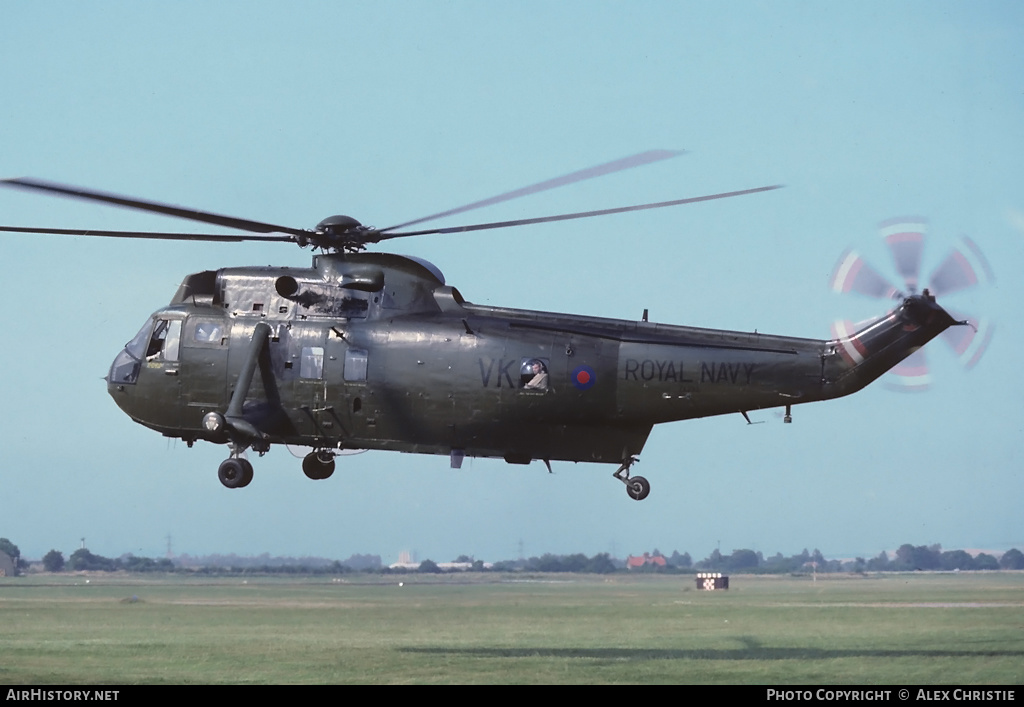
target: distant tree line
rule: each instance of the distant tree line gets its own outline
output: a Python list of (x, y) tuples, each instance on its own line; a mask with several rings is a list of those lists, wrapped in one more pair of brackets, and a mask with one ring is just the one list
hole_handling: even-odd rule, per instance
[[(667, 557), (655, 549), (649, 558), (661, 558), (664, 562), (652, 561), (629, 570), (633, 572), (674, 573), (694, 573), (702, 571), (767, 574), (798, 574), (852, 572), (856, 573), (892, 571), (1017, 570), (1024, 569), (1024, 553), (1014, 547), (997, 559), (986, 552), (974, 556), (962, 550), (942, 551), (941, 545), (919, 546), (904, 543), (891, 559), (885, 551), (870, 560), (858, 557), (853, 560), (829, 560), (817, 549), (789, 556), (779, 553), (767, 558), (751, 549), (738, 549), (725, 556), (717, 549), (704, 559), (694, 563), (689, 553), (679, 554), (677, 550)], [(625, 570), (626, 563), (603, 553), (589, 558), (582, 554), (561, 555), (547, 554), (526, 559), (495, 562), (488, 570), (477, 561), (471, 569), (478, 571), (499, 571), (609, 573)], [(419, 567), (419, 572), (442, 572), (433, 560), (425, 560)], [(466, 560), (464, 555), (456, 561)]]
[[(234, 555), (219, 555), (197, 558), (185, 555), (174, 560), (167, 558), (154, 559), (127, 554), (117, 558), (110, 558), (95, 554), (84, 548), (77, 550), (66, 560), (60, 550), (50, 550), (42, 559), (43, 569), (48, 572), (83, 571), (173, 572), (195, 574), (337, 574), (380, 569), (382, 560), (376, 555), (354, 555), (344, 562), (319, 558), (273, 558), (266, 554), (255, 557), (245, 557)], [(25, 569), (29, 563), (23, 563)]]
[[(687, 573), (710, 571), (728, 573), (798, 574), (809, 573), (911, 571), (1024, 570), (1024, 553), (1015, 548), (1004, 553), (999, 559), (987, 553), (971, 554), (963, 550), (943, 551), (940, 545), (918, 546), (903, 544), (891, 557), (884, 551), (871, 559), (859, 558), (845, 561), (825, 558), (818, 549), (788, 556), (778, 553), (766, 558), (761, 553), (748, 549), (736, 549), (726, 556), (716, 549), (703, 559), (694, 563), (689, 553), (664, 555), (655, 549), (644, 564), (630, 568), (630, 572)], [(433, 560), (426, 559), (415, 569), (385, 567), (378, 555), (353, 555), (343, 561), (314, 558), (283, 558), (266, 555), (247, 557), (224, 555), (154, 559), (127, 554), (117, 558), (106, 558), (81, 547), (66, 559), (59, 550), (51, 550), (42, 559), (43, 568), (48, 572), (83, 571), (171, 572), (197, 574), (315, 574), (333, 575), (357, 572), (400, 574), (413, 572), (438, 573), (446, 571)], [(602, 552), (591, 557), (578, 553), (565, 555), (547, 554), (526, 559), (499, 561), (491, 565), (462, 554), (454, 561), (466, 568), (452, 571), (490, 572), (535, 572), (607, 574), (625, 570), (626, 563)], [(29, 567), (16, 545), (6, 538), (0, 538), (0, 550), (10, 556), (19, 572)]]
[[(203, 556), (193, 556), (186, 554), (178, 556), (175, 561), (178, 566), (190, 568), (212, 567), (221, 568), (234, 568), (238, 570), (265, 568), (279, 569), (286, 572), (292, 567), (331, 569), (340, 561), (324, 558), (304, 556), (300, 557), (275, 557), (264, 553), (257, 556), (242, 556), (235, 554), (219, 554)], [(383, 564), (379, 555), (355, 554), (339, 563), (355, 571), (378, 568)]]
[[(805, 548), (801, 553), (787, 557), (779, 553), (767, 558), (760, 553), (747, 549), (734, 550), (729, 556), (723, 555), (716, 549), (706, 558), (694, 564), (693, 568), (698, 571), (722, 571), (775, 574), (789, 573), (820, 572), (824, 573), (839, 572), (924, 571), (1024, 569), (1024, 553), (1015, 548), (1004, 553), (998, 560), (992, 555), (983, 552), (973, 556), (963, 550), (942, 551), (941, 545), (919, 546), (904, 543), (891, 558), (885, 551), (868, 560), (860, 557), (846, 561), (826, 559), (818, 549), (809, 552)], [(667, 561), (672, 567), (675, 555)]]
[(559, 572), (567, 572), (605, 574), (616, 572), (622, 564), (613, 561), (608, 553), (597, 554), (589, 558), (582, 554), (578, 553), (569, 555), (562, 555), (546, 554), (523, 561), (507, 561), (495, 563), (490, 570), (495, 571)]
[(71, 571), (104, 571), (111, 572), (121, 570), (138, 573), (151, 572), (167, 572), (176, 570), (173, 561), (167, 558), (155, 559), (126, 554), (118, 558), (109, 558), (94, 554), (85, 548), (81, 548), (72, 553), (69, 559), (65, 562), (63, 554), (56, 550), (51, 550), (43, 558), (43, 568), (50, 572)]
[(20, 549), (12, 542), (6, 538), (0, 538), (0, 552), (4, 552), (11, 560), (14, 566), (16, 572), (28, 568), (28, 563), (21, 558)]

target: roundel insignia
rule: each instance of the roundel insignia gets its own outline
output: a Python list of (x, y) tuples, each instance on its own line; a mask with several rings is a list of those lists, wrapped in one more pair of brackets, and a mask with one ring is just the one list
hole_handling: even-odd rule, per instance
[(594, 369), (586, 365), (582, 365), (573, 370), (571, 376), (573, 385), (578, 389), (582, 390), (586, 390), (592, 387), (596, 381), (596, 375)]

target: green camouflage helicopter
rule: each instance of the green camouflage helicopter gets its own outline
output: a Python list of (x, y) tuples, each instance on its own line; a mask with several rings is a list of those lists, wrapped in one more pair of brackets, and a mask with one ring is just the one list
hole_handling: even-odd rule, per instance
[(310, 479), (328, 479), (339, 454), (368, 449), (447, 455), (455, 468), (468, 456), (502, 458), (512, 464), (559, 461), (617, 463), (615, 474), (632, 498), (642, 501), (651, 490), (647, 479), (629, 473), (655, 423), (727, 414), (782, 407), (789, 423), (792, 405), (840, 397), (860, 390), (957, 322), (927, 291), (907, 294), (891, 312), (847, 336), (820, 340), (662, 324), (621, 320), (478, 305), (467, 302), (432, 263), (413, 257), (364, 252), (367, 245), (406, 236), (501, 228), (671, 206), (769, 191), (771, 186), (642, 205), (528, 219), (423, 230), (407, 230), (413, 225), (681, 154), (660, 150), (645, 152), (392, 227), (376, 230), (346, 216), (331, 216), (309, 231), (30, 179), (2, 180), (2, 186), (144, 210), (244, 231), (246, 235), (139, 232), (0, 226), (6, 232), (182, 240), (290, 242), (319, 249), (310, 267), (233, 267), (187, 275), (168, 305), (155, 312), (114, 360), (106, 378), (109, 394), (130, 418), (168, 437), (230, 445), (230, 455), (217, 470), (222, 485), (235, 489), (250, 484), (254, 469), (244, 454), (250, 448), (262, 457), (274, 443), (311, 448), (301, 466)]

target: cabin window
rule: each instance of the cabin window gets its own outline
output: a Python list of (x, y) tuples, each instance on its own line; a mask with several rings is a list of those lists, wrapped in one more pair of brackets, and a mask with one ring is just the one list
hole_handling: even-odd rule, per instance
[(300, 377), (306, 379), (321, 379), (323, 376), (323, 369), (324, 347), (303, 347), (300, 360)]
[(522, 359), (520, 371), (520, 389), (539, 392), (546, 392), (549, 388), (549, 360), (540, 358), (530, 357)]
[(215, 348), (223, 346), (227, 342), (226, 323), (222, 320), (206, 320), (189, 317), (183, 326), (182, 335), (182, 345), (188, 347)]
[(178, 361), (181, 335), (181, 320), (174, 320), (158, 319), (156, 323), (146, 351), (146, 358), (151, 360), (156, 359), (166, 361)]
[(220, 343), (222, 336), (222, 325), (218, 322), (201, 321), (196, 323), (193, 340), (198, 343)]
[(351, 382), (358, 382), (367, 380), (367, 367), (368, 353), (366, 350), (354, 349), (348, 349), (345, 354), (344, 375), (345, 380)]

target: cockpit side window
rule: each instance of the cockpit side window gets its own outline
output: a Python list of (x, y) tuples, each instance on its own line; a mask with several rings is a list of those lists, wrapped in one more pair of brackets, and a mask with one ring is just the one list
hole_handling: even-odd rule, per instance
[(157, 359), (167, 361), (178, 361), (181, 333), (181, 320), (157, 319), (146, 352), (147, 360)]
[(163, 348), (167, 334), (167, 330), (168, 320), (158, 320), (146, 351), (146, 358), (150, 358), (159, 354)]
[(167, 336), (165, 340), (164, 355), (164, 359), (168, 361), (179, 361), (179, 352), (182, 322), (179, 320), (172, 320), (169, 324)]

